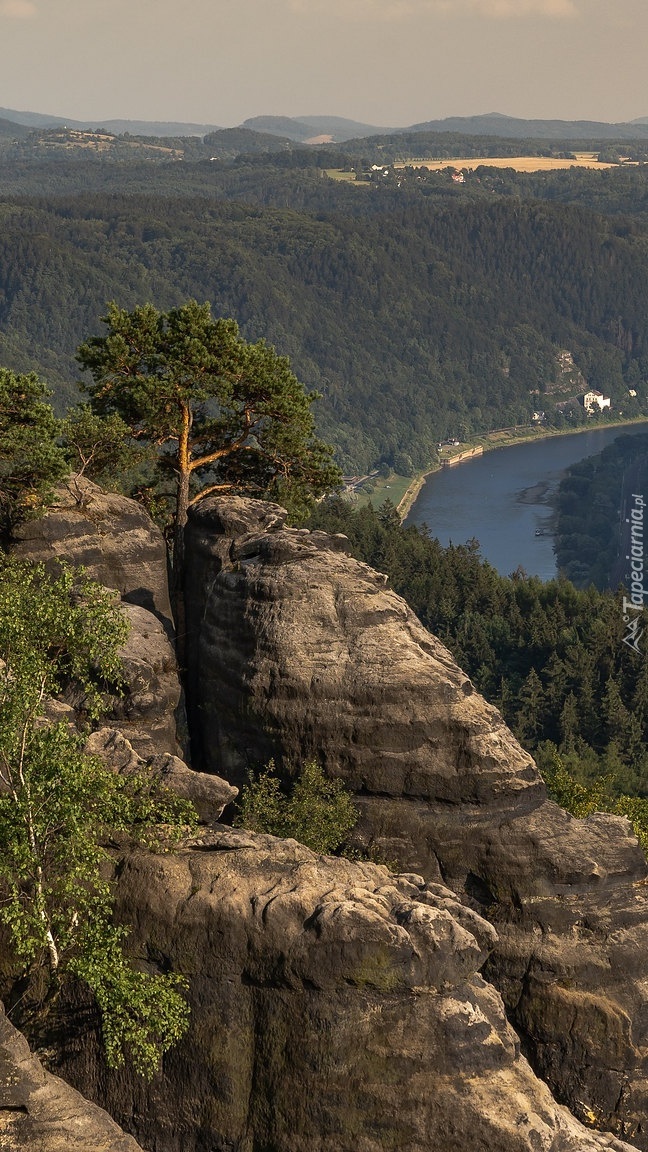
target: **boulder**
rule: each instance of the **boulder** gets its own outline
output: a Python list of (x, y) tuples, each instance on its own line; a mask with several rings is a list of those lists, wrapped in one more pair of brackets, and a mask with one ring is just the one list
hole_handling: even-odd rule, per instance
[(53, 503), (41, 517), (26, 522), (18, 530), (14, 551), (19, 556), (51, 565), (61, 559), (72, 565), (85, 567), (89, 576), (105, 586), (118, 590), (122, 599), (152, 611), (170, 630), (173, 625), (168, 591), (166, 547), (161, 533), (141, 506), (127, 497), (105, 491), (85, 477), (72, 477), (57, 487)]
[(89, 754), (99, 757), (111, 771), (122, 774), (145, 773), (184, 799), (191, 800), (201, 820), (206, 823), (216, 823), (224, 810), (237, 796), (238, 790), (219, 777), (194, 771), (175, 755), (168, 754), (156, 755), (147, 760), (138, 755), (122, 731), (106, 726), (93, 733), (87, 740), (84, 750)]

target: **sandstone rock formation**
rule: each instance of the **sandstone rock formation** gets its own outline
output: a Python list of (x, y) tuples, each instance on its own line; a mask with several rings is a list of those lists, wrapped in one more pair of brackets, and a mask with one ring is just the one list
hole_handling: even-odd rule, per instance
[(346, 538), (283, 527), (279, 506), (234, 497), (197, 504), (186, 536), (189, 560), (187, 589), (191, 698), (202, 743), (199, 762), (207, 770), (223, 770), (239, 783), (250, 765), (257, 767), (272, 755), (296, 762), (305, 755), (320, 757), (330, 774), (343, 775), (356, 792), (383, 797), (418, 799), (532, 807), (544, 792), (532, 760), (517, 744), (496, 710), (479, 697), (443, 645), (423, 629), (403, 600), (385, 587), (386, 577), (345, 555)]
[(0, 1004), (0, 1149), (4, 1152), (142, 1152), (133, 1138), (123, 1133), (108, 1115), (58, 1078), (46, 1072), (36, 1057), (31, 1054), (26, 1040), (8, 1021)]
[(496, 924), (500, 939), (484, 971), (501, 991), (535, 1066), (574, 1111), (648, 1148), (648, 903), (646, 862), (625, 820), (599, 815), (577, 822), (549, 801), (532, 761), (512, 737), (495, 709), (484, 702), (444, 648), (385, 585), (385, 578), (346, 555), (344, 539), (285, 528), (281, 508), (252, 501), (221, 497), (195, 506), (187, 542), (191, 687), (199, 764), (236, 782), (272, 757), (285, 764), (316, 755), (329, 774), (344, 778), (355, 792), (361, 816), (357, 839), (405, 868), (446, 884)]
[[(588, 1132), (556, 1103), (519, 1054), (519, 1041), (506, 1023), (499, 997), (479, 969), (500, 989), (534, 1066), (580, 1117), (648, 1148), (648, 908), (646, 863), (625, 821), (609, 816), (576, 822), (549, 802), (533, 764), (441, 645), (429, 635), (379, 574), (347, 557), (344, 538), (287, 529), (279, 507), (233, 498), (197, 505), (188, 537), (188, 614), (195, 745), (201, 764), (239, 784), (249, 766), (314, 756), (353, 787), (361, 814), (357, 841), (399, 861), (409, 875), (396, 880), (377, 867), (319, 858), (295, 844), (215, 828), (176, 856), (125, 855), (117, 865), (120, 916), (132, 926), (135, 958), (149, 969), (186, 971), (194, 1009), (191, 1035), (165, 1062), (164, 1075), (149, 1088), (103, 1069), (97, 1044), (63, 1022), (58, 1066), (156, 1152), (253, 1152), (262, 1147), (284, 1152), (401, 1152), (589, 1152), (627, 1147), (613, 1137)], [(62, 555), (126, 597), (136, 626), (124, 656), (130, 692), (115, 708), (115, 731), (94, 734), (92, 748), (120, 772), (142, 765), (198, 800), (203, 818), (212, 822), (233, 790), (212, 777), (198, 778), (175, 758), (169, 717), (179, 690), (168, 649), (149, 609), (169, 625), (162, 539), (138, 507), (79, 480), (44, 519), (26, 527), (18, 552), (50, 562)]]
[(260, 1148), (281, 1152), (572, 1152), (630, 1151), (628, 1146), (610, 1136), (589, 1132), (553, 1100), (547, 1088), (534, 1076), (505, 1017), (500, 997), (477, 973), (495, 937), (492, 927), (441, 886), (414, 875), (395, 877), (383, 867), (318, 856), (299, 844), (217, 827), (172, 856), (127, 855), (117, 862), (119, 915), (134, 926), (133, 947), (142, 963), (187, 974), (194, 1017), (188, 1038), (165, 1058), (164, 1071), (149, 1088), (121, 1076), (107, 1076), (96, 1061), (92, 1044), (67, 1045), (66, 1075), (97, 1098), (149, 1148), (161, 1152), (250, 1152)]
[(72, 477), (57, 488), (54, 502), (44, 515), (21, 526), (14, 550), (17, 555), (49, 564), (60, 558), (75, 566), (84, 566), (89, 576), (105, 586), (117, 589), (124, 600), (153, 612), (169, 627), (172, 619), (168, 593), (166, 552), (162, 535), (142, 508), (134, 501), (114, 493), (107, 493), (85, 477)]
[(126, 775), (134, 772), (145, 773), (193, 804), (201, 821), (208, 823), (216, 823), (226, 807), (236, 798), (238, 790), (219, 777), (193, 771), (178, 757), (170, 754), (156, 755), (146, 760), (139, 756), (121, 730), (105, 727), (93, 733), (86, 742), (85, 751), (91, 755), (98, 756), (111, 771)]
[(174, 647), (159, 619), (149, 611), (139, 606), (123, 602), (122, 607), (130, 626), (129, 636), (120, 653), (124, 678), (123, 695), (113, 698), (105, 716), (122, 729), (139, 753), (145, 757), (168, 752), (174, 754), (178, 751), (177, 730), (178, 711), (181, 703), (181, 689)]
[(107, 493), (85, 477), (74, 477), (57, 488), (54, 503), (42, 517), (23, 524), (13, 551), (22, 558), (44, 563), (54, 569), (58, 560), (86, 568), (87, 575), (104, 586), (118, 591), (132, 631), (123, 650), (124, 695), (113, 699), (108, 715), (144, 757), (180, 751), (177, 740), (186, 745), (185, 721), (173, 639), (173, 630), (167, 582), (167, 559), (163, 536), (137, 502), (114, 493)]

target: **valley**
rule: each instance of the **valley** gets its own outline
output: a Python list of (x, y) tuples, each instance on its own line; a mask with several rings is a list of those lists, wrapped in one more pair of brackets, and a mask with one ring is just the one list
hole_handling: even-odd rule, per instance
[[(332, 117), (251, 117), (234, 129), (186, 122), (113, 122), (0, 123), (0, 825), (0, 1145), (26, 1152), (387, 1152), (629, 1152), (648, 1149), (647, 1005), (648, 661), (625, 641), (622, 594), (592, 585), (582, 563), (585, 511), (593, 562), (616, 544), (613, 499), (590, 457), (622, 434), (639, 443), (648, 419), (648, 128), (643, 125), (453, 117), (394, 131)], [(571, 580), (556, 572), (548, 499), (571, 464), (561, 539)], [(346, 809), (339, 838), (328, 839), (337, 797)], [(262, 800), (245, 808), (239, 790), (257, 786)]]

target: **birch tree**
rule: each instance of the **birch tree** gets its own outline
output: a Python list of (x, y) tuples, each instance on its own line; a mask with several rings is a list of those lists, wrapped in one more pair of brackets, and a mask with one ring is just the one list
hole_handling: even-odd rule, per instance
[(8, 932), (14, 971), (27, 987), (21, 1007), (31, 1006), (32, 1015), (43, 1016), (56, 999), (64, 980), (77, 976), (92, 989), (101, 1012), (103, 1037), (109, 1065), (118, 1066), (127, 1061), (147, 1077), (155, 1071), (161, 1054), (184, 1032), (189, 1012), (180, 991), (183, 981), (174, 976), (151, 976), (132, 967), (123, 948), (129, 931), (112, 920), (113, 893), (106, 869), (110, 859), (106, 844), (117, 830), (154, 843), (156, 831), (167, 842), (182, 835), (195, 819), (191, 806), (159, 788), (146, 776), (121, 777), (108, 771), (99, 760), (84, 753), (81, 735), (67, 723), (48, 723), (43, 715), (48, 696), (71, 685), (90, 718), (100, 711), (102, 690), (120, 680), (119, 648), (126, 637), (127, 625), (111, 594), (71, 569), (62, 569), (57, 577), (48, 576), (43, 567), (4, 558), (0, 564), (0, 922)]

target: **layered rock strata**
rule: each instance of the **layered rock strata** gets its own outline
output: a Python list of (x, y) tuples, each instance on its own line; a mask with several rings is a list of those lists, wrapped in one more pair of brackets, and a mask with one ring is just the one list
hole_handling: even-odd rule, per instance
[(121, 495), (106, 492), (84, 477), (74, 477), (57, 488), (52, 506), (39, 518), (23, 524), (12, 552), (19, 557), (44, 564), (55, 573), (58, 562), (84, 568), (88, 577), (119, 593), (131, 632), (121, 654), (124, 679), (122, 694), (107, 702), (107, 717), (123, 730), (142, 757), (178, 752), (186, 743), (184, 712), (173, 639), (173, 631), (168, 589), (166, 547), (161, 533), (138, 503)]
[(199, 764), (237, 783), (272, 757), (284, 765), (315, 756), (330, 775), (344, 779), (354, 792), (361, 815), (357, 839), (407, 869), (446, 884), (496, 924), (500, 937), (485, 971), (501, 992), (537, 1069), (575, 1112), (648, 1148), (648, 909), (646, 862), (625, 820), (600, 814), (578, 822), (550, 803), (531, 758), (520, 748), (497, 712), (480, 697), (444, 647), (425, 630), (380, 574), (346, 555), (344, 539), (287, 528), (280, 508), (240, 498), (208, 500), (194, 508), (187, 543), (191, 687)]
[(57, 487), (53, 502), (45, 514), (21, 526), (13, 552), (52, 567), (57, 560), (84, 567), (91, 578), (108, 587), (118, 590), (122, 599), (147, 609), (170, 627), (172, 620), (168, 589), (166, 551), (162, 536), (142, 507), (127, 497), (105, 491), (84, 476), (73, 477)]
[(413, 875), (395, 877), (383, 867), (318, 856), (297, 843), (216, 827), (171, 856), (127, 855), (117, 862), (119, 915), (134, 927), (132, 947), (146, 967), (185, 972), (190, 984), (192, 1023), (189, 1037), (166, 1057), (163, 1072), (150, 1087), (104, 1073), (86, 1038), (75, 1055), (68, 1042), (65, 1071), (77, 1085), (90, 1091), (149, 1148), (161, 1152), (250, 1152), (260, 1148), (281, 1152), (570, 1152), (630, 1151), (622, 1141), (588, 1131), (557, 1103), (520, 1054), (518, 1039), (507, 1022), (499, 995), (478, 973), (495, 937), (494, 929), (443, 886)]

